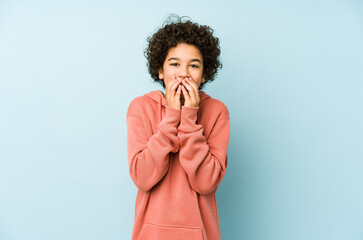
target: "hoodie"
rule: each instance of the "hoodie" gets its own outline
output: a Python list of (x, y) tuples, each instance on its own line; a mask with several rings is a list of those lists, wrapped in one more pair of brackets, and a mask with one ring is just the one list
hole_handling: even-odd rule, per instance
[(198, 107), (190, 107), (182, 106), (180, 110), (167, 106), (162, 91), (155, 90), (133, 99), (129, 105), (126, 118), (127, 126), (127, 144), (129, 173), (132, 180), (138, 189), (135, 204), (135, 215), (132, 236), (132, 240), (219, 240), (221, 236), (215, 193), (225, 174), (227, 163), (227, 151), (230, 132), (230, 124), (229, 111), (223, 102), (213, 98), (203, 91), (199, 91), (200, 102)]

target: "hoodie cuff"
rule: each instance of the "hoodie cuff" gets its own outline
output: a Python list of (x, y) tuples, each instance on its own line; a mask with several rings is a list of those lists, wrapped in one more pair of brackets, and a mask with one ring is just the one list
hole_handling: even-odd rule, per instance
[(164, 124), (170, 125), (174, 127), (177, 127), (180, 121), (181, 115), (181, 109), (177, 109), (167, 106), (166, 105), (166, 110), (164, 118), (161, 120), (165, 123)]
[(197, 115), (199, 108), (200, 107), (190, 107), (182, 106), (181, 115), (180, 126), (179, 124), (178, 130), (185, 132), (194, 132), (200, 129), (200, 125), (197, 124)]

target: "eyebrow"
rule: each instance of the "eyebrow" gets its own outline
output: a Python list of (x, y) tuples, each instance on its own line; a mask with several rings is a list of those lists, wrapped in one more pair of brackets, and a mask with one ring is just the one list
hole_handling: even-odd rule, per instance
[[(178, 58), (172, 58), (174, 57), (170, 58), (166, 61), (175, 60), (181, 60)], [(199, 59), (189, 59), (193, 62), (196, 61), (202, 63)]]

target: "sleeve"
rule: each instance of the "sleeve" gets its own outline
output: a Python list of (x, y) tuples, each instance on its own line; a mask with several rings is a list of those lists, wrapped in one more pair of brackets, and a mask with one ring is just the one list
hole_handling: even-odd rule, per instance
[(200, 107), (184, 107), (183, 105), (182, 109), (180, 126), (178, 128), (178, 134), (180, 141), (179, 159), (181, 164), (186, 172), (191, 186), (193, 190), (201, 194), (207, 194), (215, 190), (224, 177), (227, 164), (227, 151), (230, 132), (230, 121), (228, 109), (225, 106), (224, 110), (220, 113), (215, 122), (208, 139), (203, 134), (203, 126), (197, 123), (197, 112)]
[(179, 151), (180, 144), (177, 134), (177, 127), (180, 121), (180, 116), (181, 110), (166, 106), (166, 113), (163, 119), (158, 125), (158, 129), (156, 133), (149, 138), (147, 132), (151, 132), (151, 129), (144, 129), (151, 126), (150, 120), (140, 115), (139, 107), (135, 104), (131, 103), (127, 112), (127, 146), (128, 156), (129, 172), (132, 179), (136, 186), (144, 191), (148, 191), (162, 179), (168, 170), (169, 166), (169, 153)]

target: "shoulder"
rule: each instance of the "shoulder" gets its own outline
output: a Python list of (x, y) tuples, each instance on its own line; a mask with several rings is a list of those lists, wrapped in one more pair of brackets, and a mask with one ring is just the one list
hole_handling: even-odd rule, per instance
[(143, 95), (135, 97), (131, 100), (128, 106), (127, 113), (127, 115), (139, 115), (141, 110), (142, 110), (145, 105), (148, 104), (149, 100), (149, 98), (144, 95)]
[(145, 96), (144, 95), (142, 96), (138, 96), (132, 99), (129, 104), (129, 108), (132, 107), (136, 107), (143, 104), (147, 101)]
[(216, 98), (210, 97), (206, 99), (205, 99), (201, 105), (208, 113), (210, 113), (218, 115), (220, 117), (229, 117), (229, 112), (228, 108), (225, 103), (221, 100)]

